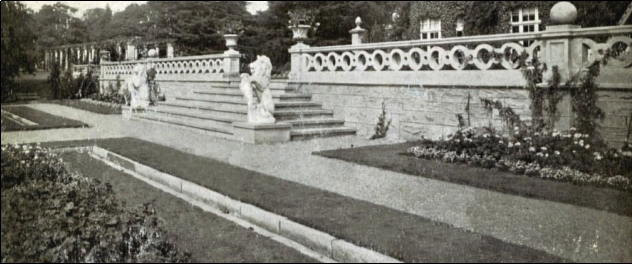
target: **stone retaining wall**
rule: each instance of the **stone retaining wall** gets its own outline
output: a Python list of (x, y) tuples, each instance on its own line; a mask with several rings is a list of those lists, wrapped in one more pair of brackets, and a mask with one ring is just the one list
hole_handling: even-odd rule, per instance
[[(483, 107), (481, 98), (498, 100), (505, 106), (509, 106), (524, 120), (530, 120), (531, 116), (529, 93), (527, 89), (519, 88), (469, 87), (447, 87), (391, 86), (382, 85), (376, 86), (340, 84), (300, 84), (299, 92), (312, 94), (314, 101), (322, 102), (325, 109), (333, 109), (335, 118), (344, 118), (347, 125), (358, 128), (358, 135), (373, 136), (375, 126), (382, 111), (382, 101), (386, 102), (387, 119), (392, 118), (392, 125), (386, 137), (410, 140), (420, 139), (422, 135), (433, 140), (456, 131), (459, 125), (457, 114), (461, 114), (467, 122), (468, 116), (465, 109), (470, 95), (470, 116), (471, 126), (479, 127), (491, 125), (498, 129), (503, 129), (504, 125), (496, 110), (490, 112)], [(602, 135), (614, 146), (619, 146), (624, 142), (626, 134), (625, 117), (632, 115), (632, 89), (601, 89), (598, 93), (599, 97), (598, 104), (606, 113), (606, 119), (600, 123)], [(566, 94), (558, 106), (555, 129), (564, 130), (571, 128), (573, 121), (569, 91), (561, 91)]]

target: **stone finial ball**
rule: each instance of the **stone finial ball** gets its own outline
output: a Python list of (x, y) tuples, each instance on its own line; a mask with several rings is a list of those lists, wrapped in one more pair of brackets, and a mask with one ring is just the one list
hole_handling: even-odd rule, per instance
[(570, 24), (576, 21), (577, 15), (577, 9), (572, 3), (564, 1), (565, 2), (560, 2), (556, 4), (552, 7), (550, 11), (550, 15), (551, 21), (555, 24)]
[(361, 18), (359, 17), (357, 17), (355, 21), (356, 26), (359, 27), (361, 26), (362, 22)]
[(149, 50), (147, 55), (149, 56), (147, 57), (156, 57), (158, 55), (156, 50), (155, 49), (151, 49), (152, 50)]

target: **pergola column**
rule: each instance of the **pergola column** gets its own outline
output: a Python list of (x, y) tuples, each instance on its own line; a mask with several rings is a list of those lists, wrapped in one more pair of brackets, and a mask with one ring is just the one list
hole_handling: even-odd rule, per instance
[(167, 58), (173, 58), (174, 56), (174, 48), (172, 43), (170, 42), (168, 43), (167, 44)]

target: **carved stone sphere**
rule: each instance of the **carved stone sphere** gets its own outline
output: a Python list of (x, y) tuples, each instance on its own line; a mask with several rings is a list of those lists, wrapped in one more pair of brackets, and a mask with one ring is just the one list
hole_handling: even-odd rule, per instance
[(577, 9), (572, 3), (564, 1), (565, 2), (560, 2), (556, 4), (552, 7), (550, 11), (550, 15), (551, 21), (555, 24), (560, 25), (567, 24), (571, 24), (576, 21), (577, 15)]

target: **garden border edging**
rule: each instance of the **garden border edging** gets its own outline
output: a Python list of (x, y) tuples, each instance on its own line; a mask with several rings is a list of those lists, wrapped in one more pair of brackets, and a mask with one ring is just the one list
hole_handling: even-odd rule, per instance
[(91, 149), (96, 158), (107, 161), (134, 172), (180, 194), (185, 195), (211, 206), (273, 233), (291, 240), (338, 261), (345, 262), (402, 263), (401, 261), (369, 249), (357, 246), (344, 240), (338, 239), (328, 234), (308, 227), (292, 221), (282, 216), (264, 210), (252, 205), (235, 200), (196, 184), (159, 171), (94, 145)]

